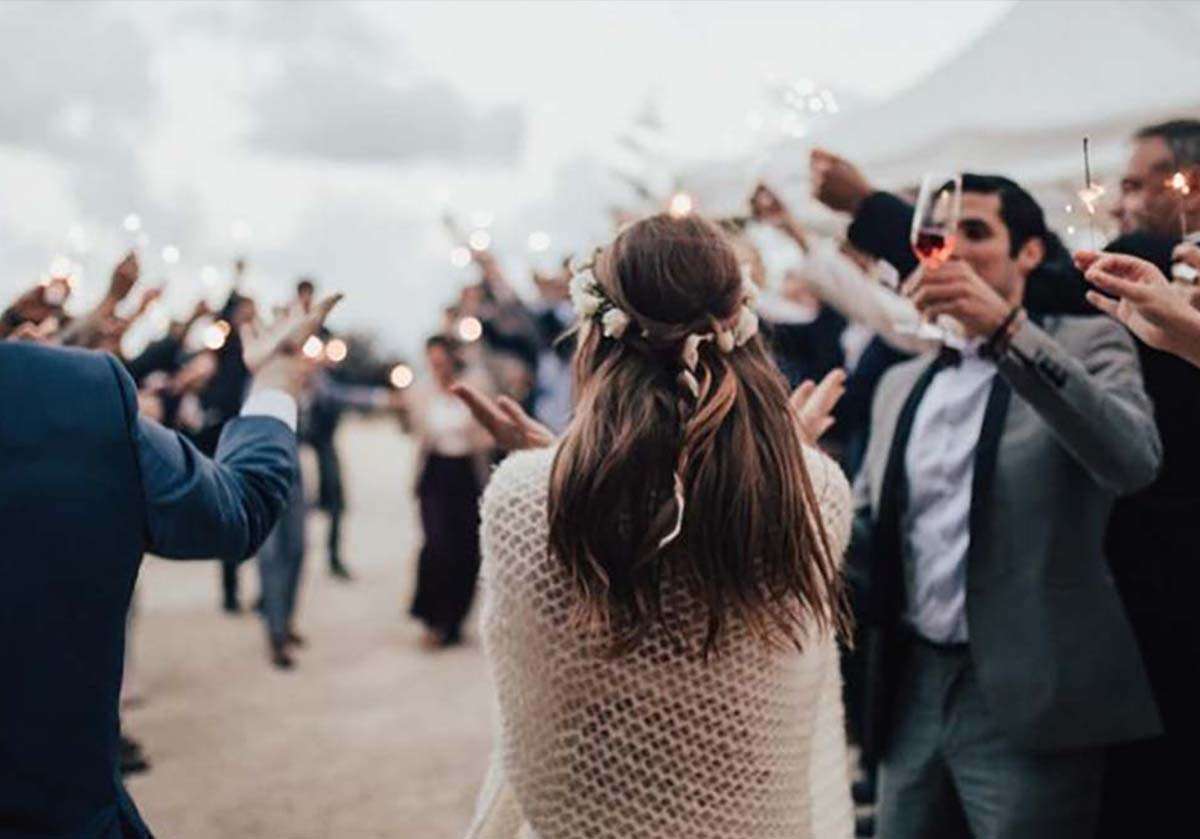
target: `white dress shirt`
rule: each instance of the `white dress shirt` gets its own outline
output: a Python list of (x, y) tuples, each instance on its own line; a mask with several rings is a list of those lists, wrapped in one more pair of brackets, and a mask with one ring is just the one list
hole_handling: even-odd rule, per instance
[(996, 366), (978, 356), (979, 341), (967, 345), (960, 364), (944, 368), (935, 375), (918, 407), (905, 455), (907, 502), (902, 521), (904, 567), (907, 596), (905, 620), (919, 635), (937, 643), (962, 643), (969, 639), (965, 607), (966, 560), (970, 539), (970, 514), (975, 455)]
[(295, 432), (297, 428), (298, 412), (298, 405), (295, 398), (282, 390), (271, 388), (252, 390), (246, 399), (240, 412), (240, 416), (264, 416), (276, 418), (285, 424), (291, 431)]

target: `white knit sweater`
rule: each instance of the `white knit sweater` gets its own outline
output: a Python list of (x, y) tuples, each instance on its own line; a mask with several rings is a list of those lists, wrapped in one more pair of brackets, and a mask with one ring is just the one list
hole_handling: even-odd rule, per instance
[[(601, 655), (607, 639), (574, 629), (567, 620), (575, 595), (563, 566), (547, 555), (547, 496), (553, 449), (512, 454), (495, 472), (483, 498), (482, 525), (484, 605), (482, 631), (499, 703), (496, 749), (468, 839), (842, 839), (853, 834), (837, 650), (832, 638), (811, 634), (803, 652), (770, 649), (744, 631), (733, 631), (730, 646), (708, 660), (675, 650), (663, 633), (653, 631), (635, 654), (612, 660)], [(806, 450), (806, 459), (830, 541), (840, 557), (849, 539), (850, 492), (841, 469), (817, 450)], [(695, 630), (702, 633), (702, 610), (680, 591), (666, 596), (667, 607), (695, 616)]]

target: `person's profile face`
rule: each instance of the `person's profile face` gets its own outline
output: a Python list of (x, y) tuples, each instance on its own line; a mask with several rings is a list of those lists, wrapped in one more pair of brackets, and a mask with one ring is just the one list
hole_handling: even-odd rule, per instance
[(995, 194), (963, 192), (957, 240), (951, 258), (965, 260), (979, 276), (995, 289), (1003, 294), (1009, 290), (1016, 277), (1017, 268), (1015, 259), (1010, 255), (1011, 239), (1007, 226), (1001, 216), (1001, 197)]
[(1139, 231), (1172, 237), (1178, 233), (1179, 219), (1178, 197), (1168, 185), (1174, 170), (1174, 156), (1168, 144), (1160, 136), (1136, 140), (1121, 179), (1119, 192), (1113, 212), (1122, 235)]

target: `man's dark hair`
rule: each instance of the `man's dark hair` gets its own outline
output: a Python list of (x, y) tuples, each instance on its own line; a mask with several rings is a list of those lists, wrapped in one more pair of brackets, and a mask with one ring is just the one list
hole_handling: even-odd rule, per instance
[(307, 278), (303, 278), (297, 283), (296, 290), (298, 295), (303, 294), (315, 294), (315, 285), (313, 281)]
[(1175, 167), (1184, 167), (1200, 165), (1200, 119), (1174, 119), (1141, 128), (1133, 137), (1137, 140), (1159, 138), (1164, 141), (1172, 153)]
[(1055, 239), (1048, 229), (1043, 210), (1037, 202), (1025, 189), (1015, 182), (1002, 176), (966, 173), (962, 176), (963, 192), (968, 193), (998, 195), (1000, 199), (1000, 215), (1009, 232), (1010, 240), (1010, 256), (1015, 257), (1026, 242), (1034, 238), (1041, 239), (1049, 251)]
[(436, 348), (440, 348), (448, 354), (455, 370), (460, 372), (465, 369), (465, 362), (461, 353), (461, 343), (452, 337), (444, 334), (435, 334), (426, 339), (425, 346), (426, 351)]

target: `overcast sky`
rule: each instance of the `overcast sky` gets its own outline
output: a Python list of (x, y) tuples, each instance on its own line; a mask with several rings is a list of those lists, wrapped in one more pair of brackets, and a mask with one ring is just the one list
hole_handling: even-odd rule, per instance
[[(414, 348), (467, 274), (449, 264), (450, 242), (439, 219), (448, 208), (467, 226), (491, 216), (494, 245), (514, 274), (604, 231), (606, 207), (629, 196), (613, 169), (665, 179), (689, 161), (751, 154), (782, 138), (777, 85), (811, 78), (845, 109), (888, 96), (923, 76), (996, 22), (1009, 2), (632, 3), (6, 3), (0, 5), (0, 296), (7, 297), (45, 271), (55, 253), (72, 255), (86, 267), (82, 297), (97, 294), (117, 251), (132, 241), (121, 222), (131, 212), (143, 219), (147, 272), (171, 277), (170, 301), (179, 308), (203, 292), (202, 271), (209, 264), (224, 272), (236, 252), (248, 254), (252, 289), (269, 299), (282, 297), (300, 272), (349, 292), (339, 324), (373, 328), (393, 348)], [(653, 147), (656, 172), (621, 139), (632, 132)], [(551, 234), (550, 251), (531, 257), (525, 239), (535, 229)], [(177, 245), (183, 258), (173, 267), (160, 259), (163, 245)]]

